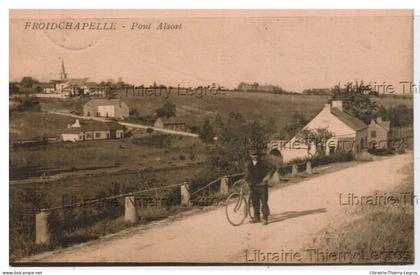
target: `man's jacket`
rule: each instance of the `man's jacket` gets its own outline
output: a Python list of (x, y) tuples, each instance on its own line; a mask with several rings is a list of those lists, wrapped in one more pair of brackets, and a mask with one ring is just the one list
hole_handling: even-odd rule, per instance
[(261, 160), (258, 160), (255, 166), (253, 165), (252, 161), (249, 161), (246, 166), (245, 173), (245, 179), (251, 186), (252, 187), (264, 185), (263, 179), (270, 173), (271, 176), (275, 171), (274, 167), (265, 161)]

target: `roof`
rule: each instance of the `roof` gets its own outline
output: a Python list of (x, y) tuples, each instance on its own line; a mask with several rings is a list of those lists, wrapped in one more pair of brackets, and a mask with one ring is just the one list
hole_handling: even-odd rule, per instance
[(123, 130), (125, 127), (118, 123), (113, 121), (107, 122), (98, 121), (92, 120), (85, 120), (80, 122), (80, 127), (71, 127), (64, 130), (63, 133), (72, 134), (79, 134), (82, 132), (100, 131), (119, 130)]
[(164, 124), (185, 124), (185, 122), (178, 119), (179, 118), (173, 117), (168, 118), (164, 117), (159, 117), (156, 119), (160, 119), (163, 123)]
[(70, 86), (77, 86), (79, 87), (84, 86), (88, 78), (81, 78), (79, 79), (70, 79), (66, 82), (63, 84)]
[(97, 88), (99, 85), (95, 82), (86, 82), (85, 85), (86, 87), (91, 88)]
[(84, 106), (91, 107), (96, 107), (102, 105), (112, 105), (117, 106), (124, 105), (127, 107), (128, 107), (122, 100), (118, 99), (108, 99), (102, 98), (100, 99), (93, 99), (87, 102)]
[(390, 121), (376, 120), (375, 119), (375, 123), (379, 125), (385, 129), (385, 130), (389, 131), (390, 129)]
[(37, 84), (42, 88), (54, 88), (55, 86), (55, 84), (51, 82), (44, 82)]
[(367, 126), (364, 122), (360, 120), (348, 113), (344, 111), (342, 111), (337, 108), (331, 108), (331, 113), (348, 126), (354, 130), (357, 131), (367, 128)]

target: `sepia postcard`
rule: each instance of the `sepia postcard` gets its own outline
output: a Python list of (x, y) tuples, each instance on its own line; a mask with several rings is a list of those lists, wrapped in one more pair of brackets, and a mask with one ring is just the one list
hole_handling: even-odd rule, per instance
[(413, 97), (419, 84), (413, 82), (413, 10), (9, 10), (9, 63), (9, 261), (11, 266), (140, 265), (414, 265), (414, 208), (418, 201), (414, 194), (413, 165)]

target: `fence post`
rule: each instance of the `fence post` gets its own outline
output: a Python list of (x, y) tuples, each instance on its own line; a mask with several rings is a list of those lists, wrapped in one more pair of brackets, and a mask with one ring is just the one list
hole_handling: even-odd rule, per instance
[(220, 183), (220, 193), (224, 195), (227, 195), (229, 193), (228, 188), (228, 186), (229, 178), (225, 176), (223, 176), (222, 178), (221, 176)]
[(129, 222), (134, 223), (138, 220), (135, 204), (135, 197), (133, 196), (129, 196), (125, 197), (125, 215), (124, 220)]
[(48, 226), (48, 219), (49, 213), (41, 211), (41, 212), (37, 214), (35, 218), (36, 220), (36, 238), (35, 243), (38, 244), (49, 244), (50, 242), (50, 234)]
[(181, 194), (181, 206), (190, 206), (190, 198), (189, 187), (187, 182), (185, 182), (180, 186)]
[(310, 161), (309, 161), (307, 162), (306, 163), (306, 170), (307, 174), (312, 174), (312, 166)]
[(292, 167), (292, 176), (294, 176), (298, 174), (298, 168), (297, 164), (293, 164)]

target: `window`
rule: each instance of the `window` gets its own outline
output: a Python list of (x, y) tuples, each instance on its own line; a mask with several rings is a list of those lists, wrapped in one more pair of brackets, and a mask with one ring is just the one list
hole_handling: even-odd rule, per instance
[(377, 131), (373, 130), (370, 132), (371, 138), (376, 138), (376, 132)]
[(101, 133), (99, 132), (95, 132), (95, 138), (100, 138), (101, 137)]

